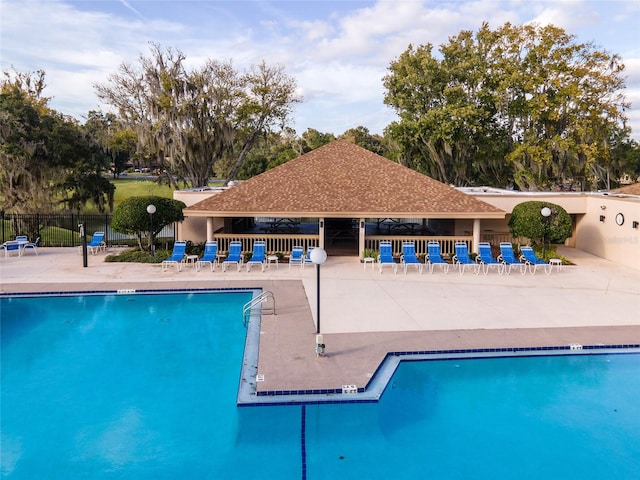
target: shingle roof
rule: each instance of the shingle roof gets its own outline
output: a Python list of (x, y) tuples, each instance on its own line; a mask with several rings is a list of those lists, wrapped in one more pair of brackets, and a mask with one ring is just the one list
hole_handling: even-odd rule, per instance
[(337, 140), (241, 183), (221, 193), (210, 197), (185, 209), (185, 216), (353, 217), (382, 218), (408, 218), (419, 217), (442, 218), (504, 218), (505, 212), (458, 190), (344, 140)]
[(624, 187), (619, 188), (615, 190), (613, 190), (613, 192), (623, 194), (634, 195), (636, 195), (640, 196), (640, 183), (634, 183), (636, 184), (631, 184)]

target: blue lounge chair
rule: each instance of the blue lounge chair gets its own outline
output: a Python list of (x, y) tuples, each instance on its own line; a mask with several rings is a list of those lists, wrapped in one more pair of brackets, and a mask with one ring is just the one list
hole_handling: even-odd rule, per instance
[(466, 268), (469, 267), (473, 269), (475, 274), (479, 274), (480, 269), (480, 265), (471, 259), (469, 255), (468, 249), (468, 245), (464, 242), (457, 242), (455, 245), (455, 254), (453, 258), (453, 262), (454, 268), (458, 269), (460, 274), (464, 274)]
[(170, 266), (176, 266), (177, 271), (181, 271), (182, 263), (185, 257), (186, 249), (186, 241), (175, 241), (173, 249), (171, 256), (166, 259), (162, 261), (162, 265), (163, 271), (167, 271)]
[(198, 270), (205, 265), (209, 264), (212, 272), (215, 268), (218, 263), (217, 256), (217, 250), (218, 246), (217, 241), (206, 241), (204, 248), (203, 256), (197, 260), (196, 265), (196, 270)]
[(18, 257), (22, 256), (22, 248), (19, 242), (15, 241), (8, 241), (1, 245), (5, 252), (5, 258), (10, 256), (15, 253)]
[(485, 275), (487, 274), (490, 268), (497, 267), (498, 273), (502, 274), (504, 270), (504, 264), (498, 261), (493, 257), (492, 250), (490, 243), (486, 242), (482, 242), (478, 244), (478, 255), (475, 260), (479, 263), (480, 267)]
[(449, 270), (449, 264), (442, 258), (441, 254), (441, 250), (439, 242), (434, 241), (430, 241), (427, 245), (428, 252), (426, 260), (430, 273), (433, 273), (435, 265), (439, 265), (442, 269), (445, 274), (447, 274)]
[(289, 269), (293, 265), (297, 265), (304, 266), (303, 260), (304, 254), (304, 248), (301, 246), (294, 246), (292, 249), (291, 254), (289, 258)]
[(542, 266), (546, 274), (548, 275), (551, 273), (552, 265), (548, 263), (537, 257), (532, 247), (528, 246), (522, 246), (520, 249), (522, 255), (521, 256), (520, 260), (524, 262), (527, 266), (530, 273), (535, 274), (538, 266)]
[(38, 252), (37, 248), (39, 243), (40, 237), (37, 237), (35, 241), (36, 242), (29, 242), (27, 243), (22, 246), (22, 254), (23, 254), (28, 250), (26, 249), (30, 249), (34, 251), (37, 256)]
[(315, 247), (308, 247), (306, 254), (303, 259), (303, 263), (302, 266), (309, 264), (313, 264), (313, 263), (310, 256), (312, 251)]
[(510, 274), (511, 268), (513, 266), (519, 266), (521, 275), (526, 273), (526, 264), (520, 261), (516, 258), (514, 253), (512, 244), (509, 242), (500, 242), (500, 249), (501, 253), (498, 258), (504, 265), (504, 270), (508, 274)]
[(417, 257), (415, 251), (415, 242), (404, 242), (402, 247), (401, 264), (404, 270), (405, 275), (409, 266), (413, 266), (417, 267), (418, 271), (422, 274), (423, 265)]
[(105, 234), (102, 230), (94, 233), (89, 243), (87, 243), (87, 248), (89, 252), (95, 255), (98, 251), (103, 250), (101, 251), (106, 251), (106, 245), (104, 239)]
[(398, 265), (393, 257), (392, 245), (390, 241), (380, 241), (380, 252), (378, 256), (378, 267), (381, 275), (384, 265), (390, 265), (393, 269), (394, 273), (397, 274), (397, 267)]
[(253, 252), (252, 256), (247, 263), (247, 273), (251, 270), (251, 265), (260, 265), (263, 272), (264, 272), (266, 263), (266, 252), (265, 254), (266, 245), (264, 241), (255, 241), (253, 245)]
[(222, 268), (223, 272), (226, 271), (227, 267), (234, 264), (237, 265), (237, 270), (240, 271), (242, 264), (243, 260), (242, 253), (242, 243), (239, 241), (232, 241), (229, 245), (229, 250), (227, 258), (222, 262)]

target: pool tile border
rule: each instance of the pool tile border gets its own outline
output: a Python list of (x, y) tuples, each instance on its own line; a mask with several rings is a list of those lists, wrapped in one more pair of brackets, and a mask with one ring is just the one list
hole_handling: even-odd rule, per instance
[(239, 389), (237, 403), (238, 407), (265, 406), (288, 406), (322, 404), (367, 403), (377, 403), (384, 392), (401, 361), (425, 361), (465, 359), (497, 358), (566, 355), (640, 354), (640, 344), (584, 345), (566, 345), (523, 347), (482, 348), (466, 349), (426, 350), (389, 352), (379, 366), (365, 387), (357, 387), (357, 393), (343, 393), (342, 388), (262, 391), (258, 392)]
[(94, 295), (115, 294), (122, 295), (143, 293), (148, 294), (185, 293), (189, 292), (200, 293), (213, 293), (234, 292), (263, 291), (257, 287), (219, 287), (217, 288), (172, 288), (160, 289), (156, 288), (150, 289), (120, 289), (90, 290), (66, 291), (21, 292), (0, 293), (0, 298), (14, 298), (40, 296), (51, 296), (53, 295), (60, 296)]

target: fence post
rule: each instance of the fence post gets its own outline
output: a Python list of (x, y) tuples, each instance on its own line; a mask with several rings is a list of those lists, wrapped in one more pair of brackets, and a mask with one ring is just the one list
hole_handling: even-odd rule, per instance
[(81, 222), (78, 226), (80, 230), (80, 234), (82, 241), (82, 249), (83, 263), (83, 267), (86, 268), (88, 267), (87, 244), (86, 239), (86, 224)]
[(104, 218), (105, 220), (104, 226), (105, 238), (105, 242), (106, 246), (109, 246), (110, 240), (110, 235), (111, 233), (109, 227), (109, 216), (105, 214)]

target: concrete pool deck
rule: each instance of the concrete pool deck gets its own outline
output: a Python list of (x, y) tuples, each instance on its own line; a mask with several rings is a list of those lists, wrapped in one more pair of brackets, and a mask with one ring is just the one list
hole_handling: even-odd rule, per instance
[(453, 269), (446, 275), (437, 268), (433, 274), (411, 271), (394, 275), (387, 267), (382, 274), (370, 265), (365, 268), (355, 257), (330, 257), (321, 269), (321, 328), (326, 346), (326, 355), (317, 359), (315, 352), (316, 268), (289, 267), (285, 262), (261, 272), (258, 268), (212, 272), (207, 268), (197, 271), (191, 265), (163, 272), (160, 265), (103, 262), (105, 254), (89, 255), (87, 269), (82, 266), (82, 257), (75, 248), (40, 248), (38, 256), (29, 251), (22, 257), (0, 258), (0, 293), (24, 293), (132, 289), (234, 288), (250, 287), (273, 291), (278, 315), (263, 315), (261, 324), (259, 357), (257, 371), (264, 379), (256, 384), (258, 392), (324, 389), (334, 389), (346, 385), (365, 386), (388, 352), (408, 351), (555, 346), (577, 343), (585, 345), (640, 344), (640, 269), (622, 266), (571, 248), (561, 247), (558, 252), (575, 263), (549, 275), (539, 271), (534, 275), (512, 271), (510, 275), (459, 273)]

